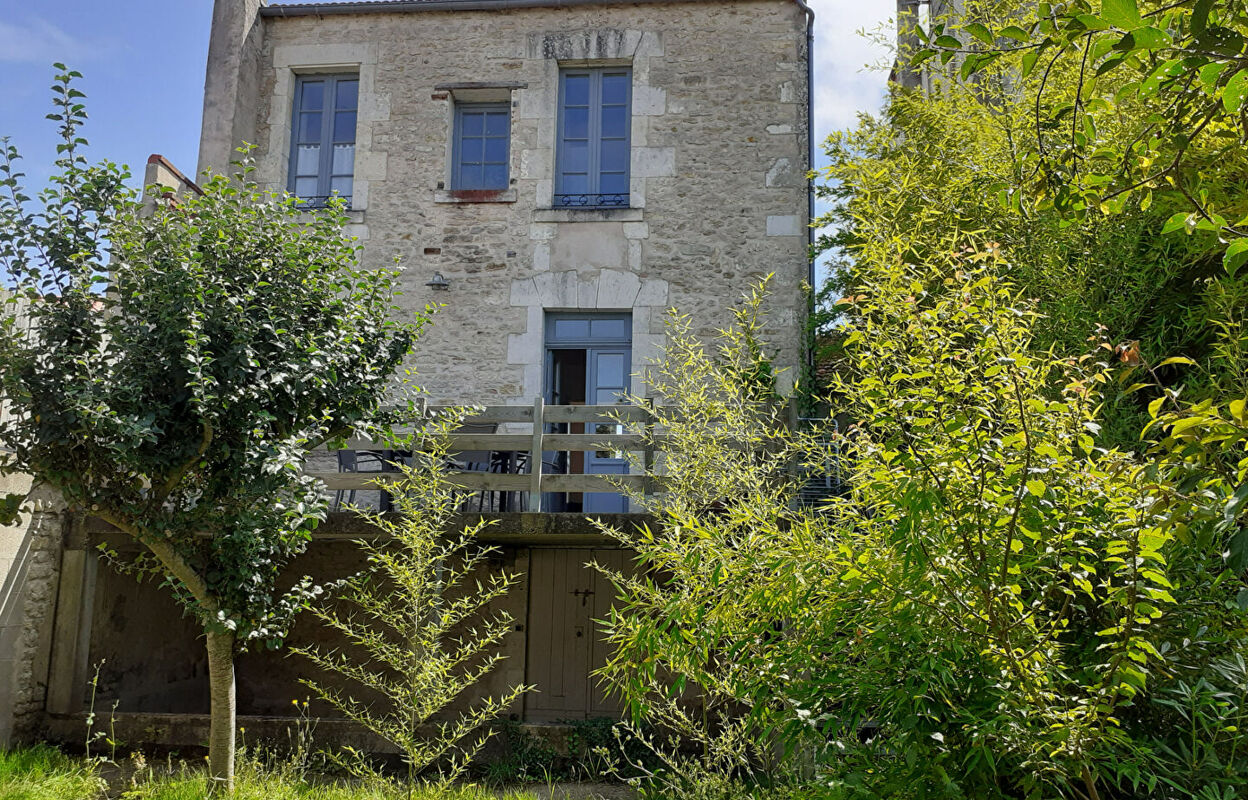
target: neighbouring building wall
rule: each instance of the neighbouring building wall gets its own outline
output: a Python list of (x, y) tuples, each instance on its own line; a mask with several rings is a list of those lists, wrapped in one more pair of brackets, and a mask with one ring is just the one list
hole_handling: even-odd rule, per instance
[[(806, 301), (799, 284), (807, 277), (805, 18), (790, 0), (741, 0), (527, 8), (278, 16), (262, 16), (258, 103), (242, 91), (233, 109), (222, 95), (231, 84), (210, 79), (205, 107), (251, 123), (233, 128), (233, 143), (255, 142), (259, 179), (277, 190), (287, 188), (294, 85), (300, 73), (358, 72), (359, 91), (351, 233), (360, 238), (367, 265), (405, 264), (403, 307), (412, 312), (432, 302), (445, 304), (414, 358), (419, 380), (436, 402), (527, 403), (543, 391), (543, 313), (588, 309), (632, 312), (634, 373), (661, 351), (665, 310), (673, 306), (694, 316), (698, 332), (708, 335), (729, 322), (729, 308), (753, 282), (773, 271), (773, 336), (782, 366), (798, 366)], [(552, 208), (559, 66), (632, 65), (630, 208), (592, 211)], [(510, 189), (480, 203), (448, 191), (451, 127), (456, 101), (501, 98), (511, 106)], [(224, 127), (205, 122), (202, 154), (224, 151)], [(450, 282), (446, 292), (425, 287), (436, 271)], [(235, 61), (212, 61), (230, 70)], [(229, 25), (222, 36), (238, 39)]]
[(15, 525), (0, 526), (0, 748), (30, 737), (40, 724), (45, 705), (52, 641), (52, 624), (56, 605), (61, 561), (63, 507), (55, 493), (41, 487), (31, 491), (31, 480), (24, 476), (0, 477), (0, 493), (29, 493), (26, 510)]

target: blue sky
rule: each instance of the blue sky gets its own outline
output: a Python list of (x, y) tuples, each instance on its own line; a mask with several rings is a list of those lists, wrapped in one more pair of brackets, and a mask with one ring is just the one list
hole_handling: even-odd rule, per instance
[[(53, 61), (62, 61), (86, 75), (78, 87), (87, 93), (90, 119), (84, 133), (90, 142), (89, 158), (107, 158), (130, 165), (140, 180), (147, 155), (159, 152), (189, 175), (196, 167), (211, 0), (0, 0), (0, 133), (10, 137), (22, 153), (31, 189), (43, 185), (55, 155), (55, 125), (43, 117), (48, 112)], [(816, 52), (816, 131), (820, 139), (833, 129), (850, 125), (858, 111), (878, 108), (886, 79), (882, 71), (864, 71), (864, 64), (884, 62), (888, 53), (857, 32), (875, 30), (886, 24), (895, 5), (893, 0), (811, 0), (818, 17)]]

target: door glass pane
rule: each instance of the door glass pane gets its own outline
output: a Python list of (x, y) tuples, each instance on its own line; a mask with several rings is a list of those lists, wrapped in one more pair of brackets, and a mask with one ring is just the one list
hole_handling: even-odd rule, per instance
[(555, 319), (551, 338), (558, 340), (582, 340), (589, 337), (589, 321), (584, 319)]
[(631, 338), (631, 322), (625, 319), (613, 318), (606, 319), (592, 319), (591, 324), (591, 337), (596, 340), (602, 340), (628, 342)]
[(608, 353), (598, 355), (597, 366), (597, 382), (600, 387), (609, 387), (620, 388), (624, 386), (626, 369), (623, 353)]

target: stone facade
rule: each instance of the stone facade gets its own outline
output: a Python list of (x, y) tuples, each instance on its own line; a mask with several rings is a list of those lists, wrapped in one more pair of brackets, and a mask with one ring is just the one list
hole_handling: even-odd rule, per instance
[[(226, 171), (235, 146), (254, 144), (258, 180), (279, 191), (288, 187), (294, 93), (300, 75), (352, 74), (359, 80), (350, 232), (359, 238), (365, 265), (404, 265), (402, 309), (411, 314), (433, 302), (442, 306), (413, 358), (420, 382), (434, 403), (528, 405), (545, 392), (547, 312), (626, 312), (631, 314), (632, 391), (646, 393), (639, 375), (664, 347), (664, 315), (670, 307), (692, 316), (696, 333), (709, 336), (729, 322), (732, 306), (757, 280), (774, 272), (770, 309), (777, 364), (791, 380), (800, 362), (808, 261), (807, 18), (795, 0), (556, 0), (519, 3), (461, 0), (268, 6), (261, 0), (215, 0), (199, 170)], [(122, 551), (137, 547), (98, 523), (68, 518), (46, 498), (21, 527), (0, 530), (0, 744), (14, 728), (72, 740), (79, 738), (92, 665), (100, 662), (98, 709), (117, 708), (132, 745), (197, 742), (199, 716), (207, 710), (206, 664), (200, 633), (163, 588), (99, 566), (95, 548), (102, 540)], [(595, 579), (582, 566), (612, 546), (583, 515), (510, 514), (490, 531), (501, 550), (494, 568), (515, 571), (522, 583), (500, 603), (517, 621), (502, 647), (507, 660), (475, 690), (489, 694), (535, 678), (536, 641), (555, 641), (559, 622), (535, 611), (538, 597), (556, 605), (574, 580), (583, 606)], [(631, 67), (629, 207), (605, 209), (553, 208), (559, 73), (561, 67)], [(501, 191), (464, 193), (449, 190), (454, 108), (465, 102), (505, 103), (510, 109), (509, 186)], [(289, 715), (309, 666), (277, 652), (254, 652), (238, 659), (239, 711), (253, 718)], [(360, 553), (346, 540), (364, 533), (357, 518), (335, 513), (291, 572), (329, 581), (360, 567)], [(194, 191), (173, 165), (153, 156), (147, 182)], [(304, 618), (291, 634), (294, 643), (328, 642), (326, 633)], [(512, 717), (546, 723), (564, 711), (533, 715), (526, 699)], [(583, 714), (605, 713), (590, 689)], [(437, 272), (450, 284), (443, 291), (426, 285)]]
[(29, 492), (25, 511), (15, 525), (0, 526), (0, 697), (0, 747), (5, 747), (15, 741), (30, 738), (42, 721), (50, 672), (52, 633), (59, 583), (64, 514), (63, 506), (54, 492), (37, 487), (31, 492), (29, 478), (19, 477), (0, 478), (0, 493)]
[[(735, 0), (487, 9), (456, 10), (456, 3), (422, 4), (382, 4), (353, 13), (298, 15), (280, 5), (261, 9), (251, 25), (217, 15), (212, 46), (200, 168), (225, 169), (223, 135), (255, 144), (259, 179), (276, 189), (288, 188), (293, 91), (298, 75), (331, 72), (359, 74), (352, 231), (362, 241), (364, 263), (405, 265), (403, 307), (413, 311), (435, 302), (444, 305), (414, 357), (420, 382), (436, 403), (526, 404), (543, 391), (543, 320), (545, 311), (592, 310), (632, 311), (634, 375), (662, 351), (664, 312), (672, 306), (692, 316), (707, 335), (728, 322), (728, 309), (755, 280), (773, 272), (772, 321), (780, 366), (799, 364), (805, 298), (799, 286), (808, 276), (806, 19), (793, 0)], [(600, 64), (632, 66), (630, 208), (603, 210), (556, 209), (552, 205), (559, 68)], [(447, 192), (454, 104), (485, 100), (511, 103), (510, 189), (483, 198)], [(255, 0), (218, 0), (242, 18), (257, 11)], [(440, 292), (425, 285), (439, 271), (450, 287)], [(216, 70), (245, 72), (239, 80), (212, 79)]]

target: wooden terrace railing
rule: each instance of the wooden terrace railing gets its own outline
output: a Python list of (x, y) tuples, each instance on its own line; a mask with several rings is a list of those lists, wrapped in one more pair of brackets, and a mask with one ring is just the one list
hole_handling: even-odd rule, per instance
[[(463, 426), (528, 425), (529, 432), (513, 433), (454, 431), (448, 435), (450, 454), (482, 451), (503, 456), (495, 462), (511, 466), (497, 471), (449, 470), (448, 481), (470, 492), (508, 493), (527, 496), (526, 512), (543, 512), (543, 495), (554, 493), (618, 493), (625, 488), (651, 495), (661, 479), (655, 475), (655, 443), (662, 444), (663, 434), (654, 435), (654, 417), (647, 407), (636, 405), (546, 405), (540, 397), (530, 406), (490, 406), (462, 420)], [(575, 474), (543, 472), (543, 453), (593, 451), (631, 452), (640, 454), (640, 459), (630, 459), (644, 468), (640, 474)], [(311, 472), (332, 491), (374, 490), (401, 477), (399, 473), (369, 471), (347, 472)], [(582, 423), (587, 429), (610, 425), (611, 433), (550, 433), (547, 427)], [(378, 452), (387, 445), (366, 440), (350, 440), (345, 450)], [(646, 435), (616, 432), (624, 424), (642, 427)], [(427, 411), (432, 415), (449, 407), (430, 406)]]

